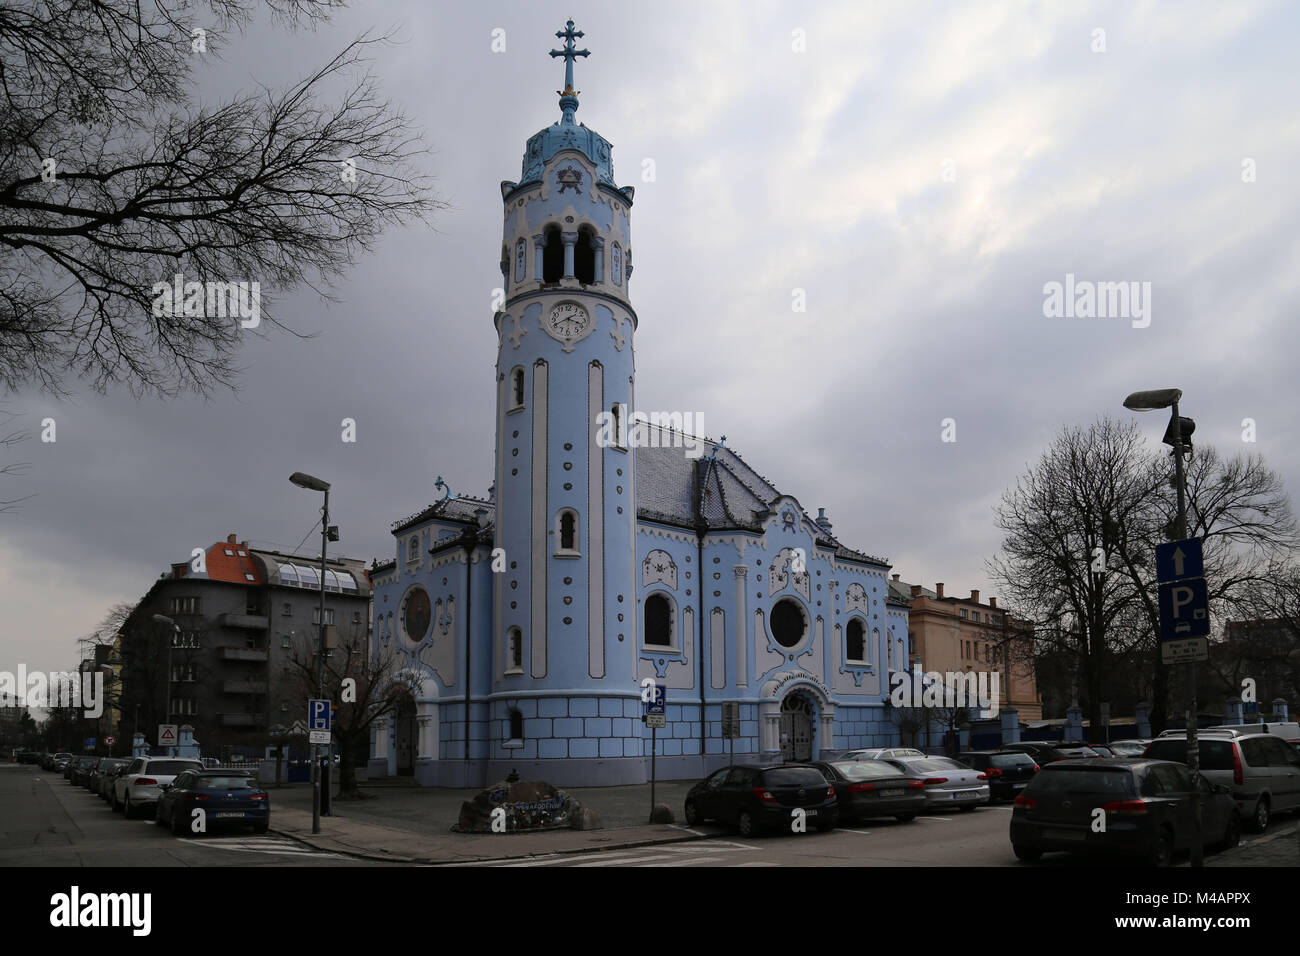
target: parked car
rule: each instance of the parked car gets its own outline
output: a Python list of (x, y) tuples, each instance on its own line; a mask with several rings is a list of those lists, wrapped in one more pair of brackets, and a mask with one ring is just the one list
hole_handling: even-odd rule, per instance
[(691, 826), (710, 819), (737, 826), (742, 836), (752, 836), (766, 828), (790, 831), (796, 808), (803, 808), (808, 823), (826, 832), (837, 825), (838, 807), (835, 789), (811, 766), (736, 766), (720, 769), (692, 787), (685, 800), (685, 819)]
[(83, 786), (91, 771), (97, 762), (98, 758), (93, 756), (80, 756), (70, 763), (65, 776), (73, 786)]
[(121, 810), (128, 819), (134, 816), (138, 811), (151, 808), (156, 805), (161, 785), (172, 783), (176, 775), (190, 769), (203, 769), (202, 762), (196, 759), (163, 757), (140, 757), (133, 759), (126, 769), (119, 774), (114, 783), (113, 810)]
[(155, 820), (159, 826), (169, 826), (175, 835), (181, 836), (193, 833), (194, 809), (203, 809), (206, 831), (228, 826), (252, 826), (254, 833), (266, 833), (270, 818), (269, 795), (258, 783), (254, 774), (241, 771), (205, 769), (185, 771), (177, 775), (171, 784), (161, 784)]
[(57, 752), (50, 757), (47, 769), (56, 773), (63, 774), (68, 762), (72, 760), (74, 755), (67, 752)]
[(1089, 749), (1093, 750), (1098, 756), (1105, 757), (1109, 757), (1116, 756), (1109, 745), (1093, 743), (1088, 744)]
[[(1039, 859), (1044, 852), (1060, 850), (1079, 853), (1102, 853), (1136, 858), (1155, 866), (1168, 866), (1177, 851), (1190, 847), (1195, 834), (1191, 776), (1186, 767), (1170, 761), (1124, 758), (1085, 758), (1056, 762), (1042, 768), (1014, 803), (1009, 835), (1016, 857), (1027, 862)], [(1202, 807), (1202, 839), (1207, 846), (1223, 848), (1237, 845), (1242, 819), (1227, 788), (1202, 778), (1199, 782)], [(1094, 830), (1095, 809), (1104, 810), (1105, 829)]]
[(1141, 756), (1150, 742), (1149, 738), (1114, 741), (1108, 745), (1114, 756), (1118, 757), (1131, 756)]
[(96, 785), (94, 789), (99, 796), (107, 802), (111, 799), (111, 787), (119, 771), (127, 766), (130, 762), (130, 758), (105, 758), (96, 772)]
[(1020, 793), (1040, 768), (1032, 757), (1023, 752), (1001, 751), (977, 751), (958, 754), (956, 760), (986, 775), (990, 792), (990, 800), (997, 799), (1011, 800)]
[(1041, 767), (1061, 759), (1067, 759), (1063, 753), (1058, 749), (1059, 744), (1042, 741), (1024, 741), (1017, 743), (1010, 743), (1002, 745), (1000, 749), (1004, 751), (1023, 752), (1029, 754)]
[(1266, 721), (1252, 724), (1231, 724), (1215, 725), (1204, 729), (1209, 730), (1232, 730), (1241, 735), (1261, 733), (1266, 733), (1280, 738), (1291, 747), (1300, 749), (1300, 725), (1295, 722), (1284, 722)]
[(1062, 742), (1054, 745), (1055, 750), (1066, 759), (1093, 758), (1102, 756), (1089, 745), (1077, 742)]
[[(1237, 735), (1231, 731), (1208, 731), (1198, 737), (1199, 771), (1209, 782), (1229, 787), (1242, 818), (1257, 832), (1264, 832), (1273, 812), (1300, 809), (1300, 755), (1279, 737), (1271, 734)], [(1144, 752), (1147, 757), (1187, 763), (1187, 745), (1185, 732), (1178, 736), (1162, 736), (1151, 743)]]
[(911, 822), (927, 804), (924, 781), (914, 774), (907, 773), (884, 761), (864, 759), (809, 763), (835, 788), (840, 822), (876, 817), (893, 816), (901, 822)]
[(915, 748), (905, 747), (895, 747), (891, 748), (870, 748), (846, 751), (837, 758), (841, 760), (861, 760), (865, 759), (876, 760), (891, 757), (919, 757), (926, 756), (923, 751)]
[(887, 762), (906, 773), (913, 774), (923, 779), (927, 810), (957, 808), (965, 812), (990, 801), (990, 791), (986, 775), (950, 758), (921, 756), (917, 757), (898, 757), (886, 758)]

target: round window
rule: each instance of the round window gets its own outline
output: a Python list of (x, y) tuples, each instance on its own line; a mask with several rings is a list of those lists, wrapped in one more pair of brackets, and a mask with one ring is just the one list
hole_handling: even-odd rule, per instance
[(773, 606), (770, 619), (771, 630), (777, 643), (784, 647), (794, 647), (804, 638), (807, 626), (803, 611), (796, 602), (790, 599), (782, 599)]
[(403, 604), (403, 625), (407, 638), (413, 642), (418, 642), (422, 640), (427, 632), (431, 621), (431, 610), (429, 596), (423, 588), (415, 587), (408, 592)]

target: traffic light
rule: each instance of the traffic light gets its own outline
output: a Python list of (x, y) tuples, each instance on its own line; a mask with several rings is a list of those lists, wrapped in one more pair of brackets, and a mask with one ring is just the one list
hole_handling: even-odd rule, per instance
[(1195, 423), (1192, 419), (1181, 416), (1172, 417), (1162, 441), (1165, 444), (1175, 448), (1176, 430), (1177, 428), (1177, 437), (1181, 438), (1181, 444), (1184, 450), (1190, 451), (1192, 447), (1191, 436), (1195, 429)]

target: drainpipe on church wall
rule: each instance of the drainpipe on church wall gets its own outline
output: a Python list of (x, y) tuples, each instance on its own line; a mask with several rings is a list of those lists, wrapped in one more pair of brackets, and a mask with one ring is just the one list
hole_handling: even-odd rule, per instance
[(704, 633), (704, 602), (705, 570), (703, 562), (703, 543), (707, 528), (707, 523), (701, 519), (697, 519), (696, 525), (697, 545), (697, 649), (696, 654), (699, 666), (700, 724), (700, 740), (701, 774), (705, 772), (707, 728), (705, 693)]
[(467, 529), (462, 544), (466, 553), (466, 590), (465, 613), (466, 646), (465, 709), (465, 741), (464, 745), (465, 787), (470, 788), (470, 754), (472, 686), (472, 557), (477, 535), (473, 529)]

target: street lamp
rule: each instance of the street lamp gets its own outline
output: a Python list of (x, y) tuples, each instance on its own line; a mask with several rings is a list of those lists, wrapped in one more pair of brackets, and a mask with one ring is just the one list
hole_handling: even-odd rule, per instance
[[(1124, 406), (1132, 411), (1147, 411), (1171, 408), (1171, 417), (1162, 442), (1171, 446), (1175, 464), (1175, 480), (1177, 499), (1177, 513), (1172, 539), (1180, 541), (1187, 538), (1186, 505), (1186, 479), (1184, 469), (1184, 455), (1190, 455), (1192, 446), (1190, 437), (1195, 427), (1194, 421), (1179, 415), (1179, 402), (1182, 396), (1182, 390), (1175, 388), (1134, 392), (1125, 399)], [(1187, 661), (1186, 677), (1188, 765), (1193, 786), (1192, 801), (1194, 820), (1194, 835), (1190, 851), (1192, 867), (1203, 867), (1202, 826), (1202, 804), (1199, 785), (1199, 747), (1197, 731), (1195, 661)]]
[[(296, 472), (289, 477), (292, 484), (305, 489), (323, 492), (321, 561), (320, 576), (319, 631), (317, 658), (318, 696), (324, 699), (325, 606), (325, 582), (327, 542), (330, 538), (328, 506), (329, 483), (301, 472)], [(312, 743), (313, 818), (312, 833), (317, 835), (320, 831), (321, 786), (318, 745)], [(333, 538), (337, 541), (337, 529)]]
[[(158, 623), (173, 626), (173, 636), (168, 640), (166, 697), (166, 712), (164, 722), (170, 724), (171, 720), (171, 711), (172, 701), (171, 697), (172, 675), (172, 650), (180, 633), (179, 625), (170, 617), (160, 614), (153, 614), (152, 619)], [(170, 755), (175, 756), (174, 746)]]

